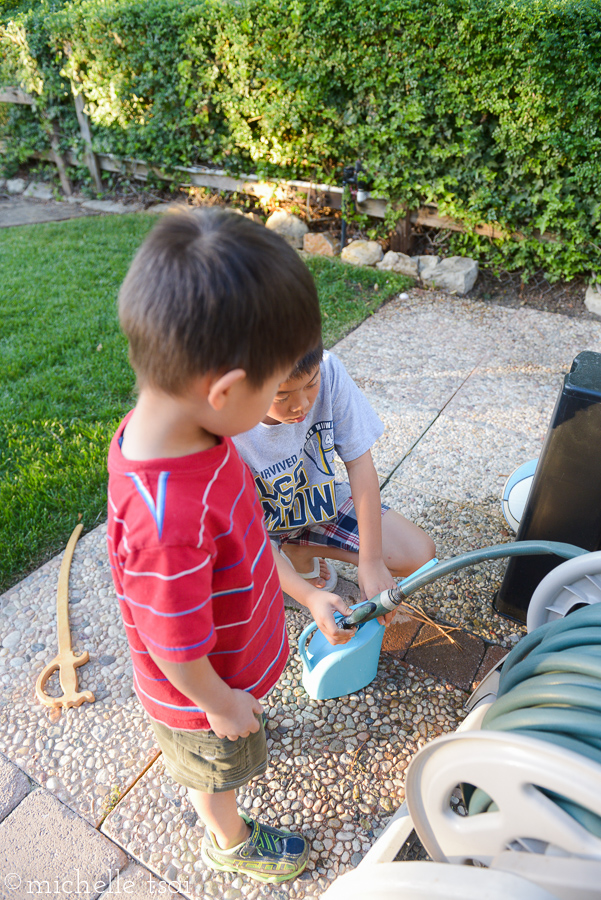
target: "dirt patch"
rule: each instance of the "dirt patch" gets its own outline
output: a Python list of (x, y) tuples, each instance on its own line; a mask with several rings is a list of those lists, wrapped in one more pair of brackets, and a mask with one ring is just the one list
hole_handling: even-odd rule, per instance
[[(495, 272), (493, 268), (481, 264), (476, 284), (467, 296), (472, 299), (512, 308), (527, 308), (579, 318), (599, 321), (598, 317), (587, 309), (584, 301), (588, 284), (584, 276), (567, 281), (549, 282), (541, 270), (527, 277), (522, 270), (511, 272)], [(413, 234), (411, 253), (415, 255), (420, 254), (446, 256), (445, 247), (450, 233), (428, 228), (419, 228)]]
[(469, 294), (471, 298), (512, 308), (528, 308), (565, 315), (569, 317), (599, 321), (599, 317), (589, 311), (584, 304), (587, 282), (582, 278), (576, 278), (568, 282), (561, 281), (551, 284), (545, 278), (542, 272), (535, 273), (526, 284), (522, 282), (522, 276), (520, 272), (496, 274), (491, 270), (481, 266), (477, 283)]

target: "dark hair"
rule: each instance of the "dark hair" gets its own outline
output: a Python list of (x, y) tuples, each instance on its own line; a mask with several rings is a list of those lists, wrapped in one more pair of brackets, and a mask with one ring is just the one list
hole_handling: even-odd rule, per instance
[(251, 385), (260, 386), (279, 369), (286, 369), (320, 339), (321, 325), (318, 299), (312, 276), (298, 255), (278, 234), (238, 214), (206, 209), (193, 213), (185, 211), (167, 215), (155, 226), (138, 251), (119, 292), (119, 317), (130, 346), (130, 360), (141, 384), (150, 384), (175, 395), (196, 375), (243, 368)]
[(321, 338), (319, 343), (303, 357), (299, 360), (293, 370), (288, 377), (290, 379), (297, 378), (301, 376), (311, 374), (322, 361), (324, 348)]

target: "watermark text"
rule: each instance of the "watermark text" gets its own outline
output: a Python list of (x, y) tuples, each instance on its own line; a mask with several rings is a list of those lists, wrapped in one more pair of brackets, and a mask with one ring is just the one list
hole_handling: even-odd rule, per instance
[[(30, 896), (34, 897), (55, 895), (66, 896), (88, 896), (100, 893), (105, 897), (110, 895), (131, 894), (140, 889), (140, 877), (135, 880), (122, 875), (117, 870), (107, 872), (108, 877), (94, 878), (87, 877), (78, 868), (70, 878), (34, 879), (23, 878), (18, 873), (10, 873), (3, 877), (4, 886), (10, 891), (18, 891), (20, 896)], [(149, 895), (174, 895), (181, 892), (187, 893), (189, 889), (188, 881), (170, 882), (159, 880), (149, 873), (145, 873), (141, 882), (147, 886)]]

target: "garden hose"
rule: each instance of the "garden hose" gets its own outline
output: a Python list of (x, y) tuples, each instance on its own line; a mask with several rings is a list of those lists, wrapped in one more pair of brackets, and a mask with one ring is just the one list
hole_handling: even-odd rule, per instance
[(464, 568), (486, 560), (516, 556), (546, 554), (555, 555), (564, 559), (571, 559), (589, 552), (567, 543), (544, 541), (522, 541), (512, 543), (496, 545), (472, 551), (428, 567), (424, 567), (402, 581), (394, 588), (383, 592), (355, 609), (351, 614), (339, 620), (338, 625), (342, 628), (352, 628), (361, 623), (386, 614), (395, 608), (410, 595), (426, 585), (440, 578)]
[[(555, 744), (582, 755), (601, 765), (601, 604), (592, 604), (536, 629), (519, 642), (503, 663), (497, 698), (486, 713), (481, 726), (482, 730), (513, 732)], [(546, 795), (596, 837), (601, 837), (601, 817), (555, 792), (543, 791)], [(495, 811), (497, 807), (491, 797), (477, 787), (462, 785), (469, 815)]]

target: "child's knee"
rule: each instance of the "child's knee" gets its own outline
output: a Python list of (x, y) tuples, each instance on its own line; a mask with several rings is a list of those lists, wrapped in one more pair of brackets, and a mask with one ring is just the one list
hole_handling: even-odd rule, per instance
[(392, 573), (401, 576), (407, 576), (436, 556), (436, 547), (430, 536), (422, 529), (392, 510), (388, 510), (383, 519), (383, 543), (386, 549), (385, 556), (385, 562)]
[(436, 545), (430, 536), (422, 530), (421, 533), (421, 545), (420, 547), (423, 558), (419, 564), (422, 565), (434, 558), (436, 555)]

